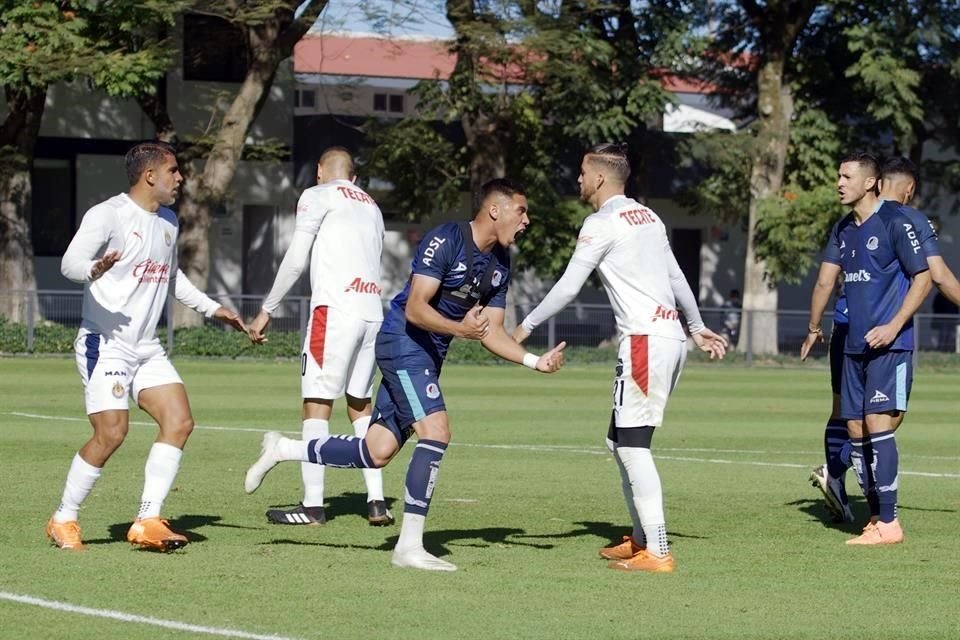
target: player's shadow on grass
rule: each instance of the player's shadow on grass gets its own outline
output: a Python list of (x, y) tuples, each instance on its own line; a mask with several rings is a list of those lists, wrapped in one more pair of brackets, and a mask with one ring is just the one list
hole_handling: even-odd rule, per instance
[(927, 508), (915, 507), (904, 505), (897, 504), (897, 510), (910, 511), (926, 512), (941, 513), (955, 513), (958, 511), (954, 509), (943, 509)]
[(863, 500), (858, 501), (851, 498), (850, 505), (856, 519), (852, 523), (835, 521), (833, 515), (827, 508), (823, 499), (797, 499), (784, 505), (796, 507), (798, 511), (805, 513), (824, 527), (854, 534), (860, 533), (867, 518), (866, 514), (861, 513), (867, 509)]
[[(490, 527), (477, 529), (449, 529), (424, 532), (424, 546), (439, 557), (450, 554), (448, 547), (463, 547), (486, 548), (492, 546), (516, 546), (544, 550), (554, 549), (554, 544), (525, 542), (519, 539), (527, 537), (524, 529), (500, 527)], [(392, 551), (396, 546), (399, 536), (396, 534), (388, 536), (380, 545), (345, 544), (285, 539), (275, 539), (266, 544), (284, 544), (373, 550), (382, 551)]]
[[(169, 519), (170, 528), (185, 535), (190, 543), (206, 541), (207, 537), (195, 531), (197, 529), (209, 526), (240, 529), (255, 529), (257, 528), (224, 523), (221, 516), (188, 514)], [(126, 541), (126, 534), (133, 522), (122, 522), (113, 524), (108, 527), (108, 533), (109, 537), (89, 540), (84, 540), (84, 544), (90, 545), (105, 544)]]
[[(624, 535), (629, 533), (629, 528), (621, 524), (614, 524), (606, 522), (583, 521), (573, 523), (581, 527), (563, 533), (547, 534), (528, 534), (519, 537), (546, 539), (564, 539), (591, 536), (596, 537), (605, 544), (612, 542), (619, 543)], [(668, 534), (672, 544), (674, 539), (705, 539), (706, 537), (680, 533), (670, 529)]]

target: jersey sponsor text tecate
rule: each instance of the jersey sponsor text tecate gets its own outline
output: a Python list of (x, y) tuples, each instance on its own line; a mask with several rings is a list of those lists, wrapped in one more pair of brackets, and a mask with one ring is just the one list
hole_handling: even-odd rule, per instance
[(640, 208), (620, 212), (618, 216), (632, 226), (654, 223), (655, 219), (652, 214), (651, 210)]
[(374, 200), (364, 192), (343, 186), (338, 186), (337, 191), (341, 193), (346, 198), (371, 204), (375, 204)]

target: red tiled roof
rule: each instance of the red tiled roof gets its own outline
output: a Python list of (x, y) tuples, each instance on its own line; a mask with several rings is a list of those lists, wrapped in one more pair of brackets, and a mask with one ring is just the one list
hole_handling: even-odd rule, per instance
[[(308, 73), (342, 76), (396, 78), (418, 80), (435, 78), (448, 79), (454, 68), (456, 59), (449, 49), (450, 41), (442, 40), (387, 39), (373, 36), (326, 34), (322, 36), (306, 36), (299, 41), (294, 51), (294, 69), (296, 73)], [(668, 90), (679, 93), (713, 93), (718, 88), (710, 83), (663, 74), (661, 81)], [(499, 73), (495, 71), (491, 75), (502, 77), (501, 73), (505, 73), (509, 82), (522, 82), (523, 71), (511, 65)]]
[(407, 40), (335, 35), (305, 36), (296, 45), (294, 55), (294, 69), (296, 73), (310, 73), (347, 76), (381, 77), (411, 79), (431, 79), (438, 75), (442, 79), (448, 79), (455, 66), (455, 58), (449, 51), (449, 42), (441, 40)]

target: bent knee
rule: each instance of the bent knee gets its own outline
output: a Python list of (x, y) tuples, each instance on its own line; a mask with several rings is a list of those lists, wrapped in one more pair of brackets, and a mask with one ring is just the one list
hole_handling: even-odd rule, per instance
[(386, 466), (395, 456), (400, 447), (392, 447), (384, 445), (371, 448), (369, 446), (371, 444), (368, 440), (368, 446), (370, 468), (380, 469)]
[(94, 438), (102, 448), (112, 451), (116, 450), (123, 443), (128, 432), (128, 428), (125, 423), (120, 425), (111, 425), (98, 428), (95, 433)]
[(195, 424), (192, 416), (186, 415), (166, 420), (160, 425), (162, 435), (174, 441), (184, 442), (190, 435), (195, 428)]

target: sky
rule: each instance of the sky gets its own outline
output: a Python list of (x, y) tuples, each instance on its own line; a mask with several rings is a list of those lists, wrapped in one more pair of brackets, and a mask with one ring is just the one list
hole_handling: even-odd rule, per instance
[(394, 36), (427, 37), (449, 37), (454, 33), (444, 13), (444, 2), (440, 0), (329, 0), (328, 4), (312, 30), (322, 32), (341, 31), (388, 34)]

